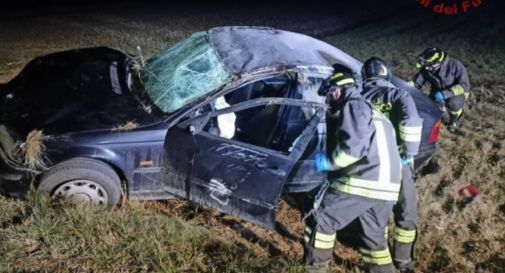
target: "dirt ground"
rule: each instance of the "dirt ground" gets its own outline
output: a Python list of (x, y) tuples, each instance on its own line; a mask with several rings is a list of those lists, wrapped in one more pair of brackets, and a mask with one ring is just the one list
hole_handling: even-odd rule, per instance
[[(137, 4), (125, 4), (120, 6), (70, 8), (56, 9), (45, 15), (19, 11), (0, 20), (0, 82), (7, 82), (33, 57), (65, 49), (103, 45), (134, 52), (138, 44), (148, 56), (193, 32), (221, 25), (262, 25), (297, 31), (321, 37), (361, 60), (373, 54), (391, 60), (399, 75), (407, 78), (413, 74), (413, 56), (427, 45), (426, 38), (433, 37), (433, 42), (448, 47), (469, 66), (473, 88), (459, 134), (450, 134), (444, 129), (441, 133), (438, 152), (430, 163), (418, 173), (417, 188), (419, 195), (419, 217), (418, 272), (505, 272), (505, 183), (505, 142), (505, 111), (503, 107), (505, 100), (503, 37), (498, 35), (505, 33), (505, 23), (481, 17), (479, 23), (492, 25), (483, 32), (470, 18), (435, 27), (433, 23), (419, 28), (424, 22), (408, 15), (398, 16), (390, 9), (378, 15), (370, 8), (365, 10), (350, 5), (338, 10), (314, 8), (309, 5), (285, 10), (281, 4), (265, 12), (264, 7), (252, 7), (246, 10), (238, 5), (224, 11), (207, 7), (188, 11), (168, 6), (148, 7)], [(144, 206), (161, 214), (177, 216), (210, 229), (241, 246), (265, 257), (285, 256), (294, 259), (302, 259), (303, 226), (299, 213), (282, 200), (279, 205), (278, 226), (276, 230), (266, 230), (215, 211), (196, 207), (183, 201), (171, 200), (160, 202), (139, 202)], [(357, 253), (351, 249), (339, 245), (335, 250), (334, 272), (359, 272), (362, 266)], [(470, 184), (476, 186), (480, 191), (476, 198), (470, 199), (459, 196), (458, 190)]]

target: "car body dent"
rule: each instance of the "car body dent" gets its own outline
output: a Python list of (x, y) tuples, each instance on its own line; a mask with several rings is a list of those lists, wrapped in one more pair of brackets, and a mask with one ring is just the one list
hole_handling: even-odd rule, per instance
[[(275, 223), (275, 213), (276, 203), (283, 189), (284, 184), (292, 168), (301, 156), (314, 132), (317, 125), (323, 119), (326, 105), (294, 99), (284, 98), (260, 98), (236, 104), (227, 109), (214, 111), (205, 117), (198, 117), (184, 121), (168, 131), (166, 139), (165, 171), (162, 175), (162, 180), (165, 186), (166, 190), (176, 195), (239, 217), (246, 220), (271, 228)], [(189, 130), (195, 123), (202, 124), (199, 119), (211, 117), (228, 112), (255, 106), (274, 104), (305, 106), (313, 106), (319, 109), (301, 134), (293, 149), (288, 154), (278, 151), (252, 145), (234, 140), (223, 139), (200, 130)], [(171, 155), (169, 151), (178, 146), (178, 153)]]

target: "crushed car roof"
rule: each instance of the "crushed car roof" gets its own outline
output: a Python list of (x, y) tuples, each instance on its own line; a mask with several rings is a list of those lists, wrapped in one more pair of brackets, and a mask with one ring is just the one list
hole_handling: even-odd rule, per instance
[(337, 62), (348, 66), (355, 71), (359, 71), (360, 67), (359, 62), (340, 50), (324, 42), (302, 34), (270, 28), (260, 27), (231, 26), (209, 29), (208, 36), (211, 46), (217, 51), (218, 55), (223, 63), (232, 74), (239, 74), (261, 68), (272, 66), (330, 66)]
[(338, 63), (343, 64), (357, 72), (361, 69), (361, 65), (358, 61), (336, 48), (324, 42), (302, 34), (262, 27), (228, 26), (210, 29), (206, 32), (198, 32), (168, 48), (162, 50), (147, 60), (145, 68), (141, 72), (142, 82), (151, 100), (165, 113), (170, 113), (220, 88), (233, 80), (234, 76), (239, 76), (259, 70), (266, 71), (294, 68), (303, 69), (329, 75), (333, 64)]

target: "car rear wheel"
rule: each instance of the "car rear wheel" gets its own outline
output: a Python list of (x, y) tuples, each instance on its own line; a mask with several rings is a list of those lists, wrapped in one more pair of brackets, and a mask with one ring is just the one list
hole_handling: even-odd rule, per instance
[(65, 200), (66, 201), (111, 206), (117, 205), (120, 201), (121, 193), (120, 179), (117, 174), (111, 167), (104, 163), (96, 160), (84, 158), (75, 158), (58, 164), (53, 167), (43, 174), (40, 178), (37, 189), (41, 192), (48, 193), (52, 198)]

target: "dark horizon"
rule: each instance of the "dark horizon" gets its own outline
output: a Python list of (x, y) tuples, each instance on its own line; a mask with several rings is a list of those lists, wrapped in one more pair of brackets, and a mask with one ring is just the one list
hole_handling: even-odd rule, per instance
[[(471, 32), (479, 33), (479, 28), (486, 29), (500, 27), (504, 13), (498, 1), (483, 1), (481, 6), (477, 8), (471, 8), (466, 12), (461, 11), (461, 5), (457, 15), (449, 15), (434, 12), (432, 7), (435, 3), (452, 1), (442, 1), (428, 0), (432, 5), (428, 8), (424, 7), (416, 0), (395, 0), (387, 1), (387, 5), (380, 1), (370, 0), (346, 0), (336, 1), (318, 0), (297, 2), (287, 1), (271, 1), (261, 0), (252, 2), (243, 0), (229, 0), (205, 2), (191, 1), (171, 3), (166, 1), (154, 0), (139, 1), (127, 0), (79, 0), (71, 2), (60, 0), (51, 0), (42, 2), (30, 0), (22, 0), (20, 1), (8, 1), (0, 11), (0, 22), (14, 22), (28, 18), (59, 16), (84, 15), (89, 12), (95, 12), (113, 13), (118, 9), (128, 9), (132, 13), (147, 15), (152, 12), (166, 11), (168, 16), (175, 14), (188, 14), (188, 16), (198, 16), (198, 14), (218, 14), (223, 11), (232, 10), (232, 11), (249, 12), (248, 16), (255, 16), (260, 19), (265, 14), (274, 12), (279, 14), (279, 20), (283, 16), (295, 16), (300, 15), (300, 22), (306, 19), (308, 13), (313, 20), (319, 15), (323, 18), (330, 16), (337, 16), (345, 20), (366, 14), (371, 20), (384, 19), (401, 16), (414, 17), (424, 20), (430, 25), (458, 24), (460, 28), (464, 28)], [(495, 40), (505, 40), (505, 33), (501, 33)], [(387, 20), (382, 20), (380, 24), (387, 24)], [(415, 27), (422, 30), (423, 24)], [(459, 0), (454, 2), (471, 1), (469, 0)]]

